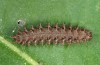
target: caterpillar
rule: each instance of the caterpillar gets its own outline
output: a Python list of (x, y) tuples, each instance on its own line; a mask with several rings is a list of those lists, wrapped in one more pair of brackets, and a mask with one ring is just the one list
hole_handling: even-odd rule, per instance
[(65, 44), (78, 43), (87, 41), (92, 39), (92, 34), (89, 30), (83, 29), (77, 27), (67, 26), (64, 24), (62, 24), (62, 27), (59, 27), (58, 24), (54, 24), (56, 25), (53, 27), (50, 26), (50, 23), (48, 23), (47, 27), (42, 27), (41, 23), (38, 28), (34, 28), (33, 25), (29, 31), (25, 28), (23, 32), (20, 32), (19, 30), (18, 34), (17, 34), (14, 36), (11, 37), (17, 41), (15, 42), (22, 44), (23, 45), (28, 44), (29, 47), (30, 45), (31, 44), (35, 44), (33, 45), (46, 43), (49, 44), (54, 43), (55, 44), (62, 43), (60, 44)]

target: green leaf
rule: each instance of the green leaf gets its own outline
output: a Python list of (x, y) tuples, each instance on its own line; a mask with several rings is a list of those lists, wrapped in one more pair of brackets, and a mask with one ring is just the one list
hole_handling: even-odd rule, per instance
[[(100, 1), (98, 0), (0, 0), (0, 42), (0, 65), (37, 65), (40, 63), (42, 63), (44, 65), (100, 65), (100, 28), (99, 30), (100, 26)], [(79, 44), (72, 44), (68, 46), (65, 45), (65, 46), (58, 44), (60, 45), (46, 45), (28, 46), (23, 46), (19, 44), (15, 44), (15, 41), (10, 37), (12, 36), (16, 34), (17, 34), (19, 28), (17, 22), (17, 21), (21, 19), (21, 20), (25, 20), (26, 24), (25, 26), (29, 29), (31, 28), (31, 25), (33, 25), (36, 27), (38, 27), (39, 23), (43, 23), (41, 24), (45, 27), (48, 23), (51, 23), (52, 27), (55, 23), (57, 23), (58, 21), (59, 25), (63, 23), (69, 24), (69, 23), (74, 26), (74, 25), (78, 25), (79, 27), (83, 27), (91, 31), (93, 35), (93, 39), (90, 41)]]

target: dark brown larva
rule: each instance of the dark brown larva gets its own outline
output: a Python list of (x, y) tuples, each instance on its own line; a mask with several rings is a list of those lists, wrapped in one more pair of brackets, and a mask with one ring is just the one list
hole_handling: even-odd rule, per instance
[(66, 27), (64, 23), (62, 26), (63, 27), (59, 27), (56, 23), (55, 27), (52, 28), (49, 23), (48, 26), (45, 28), (42, 27), (41, 24), (40, 24), (39, 28), (35, 29), (34, 27), (33, 29), (33, 25), (30, 31), (28, 31), (25, 27), (25, 31), (24, 32), (20, 32), (15, 36), (11, 37), (15, 39), (17, 43), (22, 43), (22, 45), (27, 44), (28, 44), (29, 47), (30, 43), (33, 44), (40, 44), (38, 43), (43, 44), (45, 42), (49, 44), (52, 43), (56, 44), (61, 43), (62, 44), (67, 43), (71, 44), (69, 43), (76, 43), (74, 42), (81, 43), (79, 42), (90, 40), (92, 37), (92, 33), (90, 31), (83, 29), (77, 28), (79, 27), (75, 28), (71, 27), (72, 26)]

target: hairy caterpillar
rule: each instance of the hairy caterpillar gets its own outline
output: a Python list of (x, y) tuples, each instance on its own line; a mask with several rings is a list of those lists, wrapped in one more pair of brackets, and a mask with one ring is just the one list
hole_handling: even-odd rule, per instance
[(48, 23), (47, 27), (43, 28), (41, 24), (40, 23), (39, 28), (34, 28), (32, 25), (32, 27), (29, 31), (25, 28), (26, 29), (22, 32), (18, 31), (20, 32), (16, 35), (12, 37), (12, 38), (16, 40), (17, 43), (21, 43), (22, 45), (27, 44), (28, 44), (28, 46), (31, 44), (35, 44), (33, 45), (37, 44), (41, 44), (45, 43), (52, 44), (50, 43), (58, 44), (59, 43), (64, 44), (67, 43), (65, 44), (69, 43), (73, 43), (78, 42), (76, 43), (84, 42), (88, 40), (92, 39), (92, 33), (89, 31), (85, 29), (77, 28), (79, 27), (75, 28), (71, 26), (67, 27), (66, 27), (64, 23), (62, 26), (63, 27), (59, 27), (57, 23), (54, 27), (49, 26), (51, 25), (49, 24)]

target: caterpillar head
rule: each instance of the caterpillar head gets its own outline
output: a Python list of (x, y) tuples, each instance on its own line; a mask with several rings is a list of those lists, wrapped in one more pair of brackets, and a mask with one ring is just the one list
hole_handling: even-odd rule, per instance
[(86, 31), (86, 40), (91, 40), (92, 38), (92, 33), (90, 31)]

